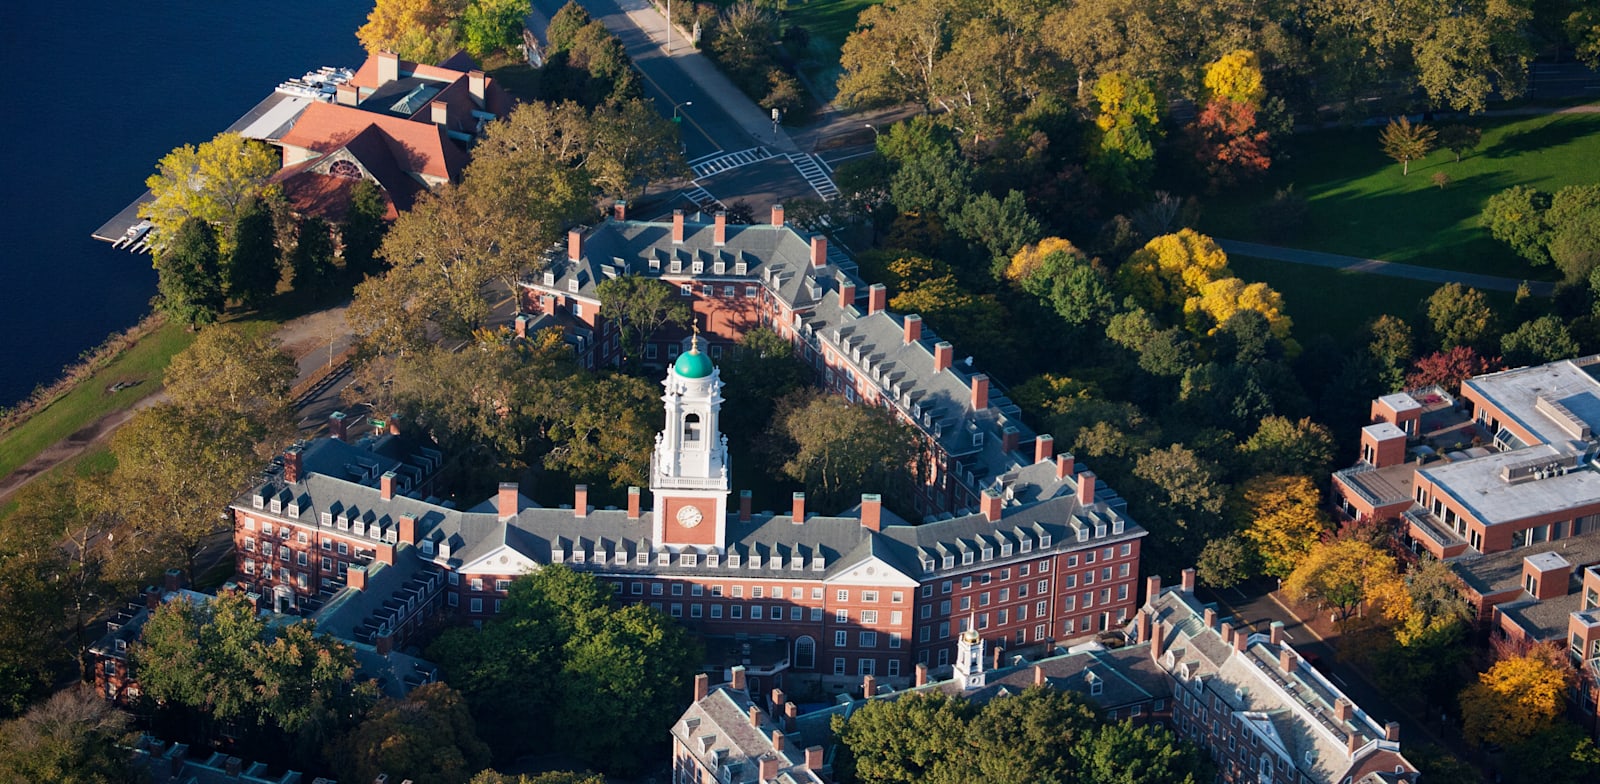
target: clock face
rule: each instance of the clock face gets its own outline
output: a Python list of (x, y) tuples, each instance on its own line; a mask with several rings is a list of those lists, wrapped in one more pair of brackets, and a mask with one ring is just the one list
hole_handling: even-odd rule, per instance
[(676, 513), (676, 518), (680, 525), (686, 528), (692, 528), (698, 525), (702, 521), (703, 516), (700, 510), (696, 507), (692, 505), (685, 505)]

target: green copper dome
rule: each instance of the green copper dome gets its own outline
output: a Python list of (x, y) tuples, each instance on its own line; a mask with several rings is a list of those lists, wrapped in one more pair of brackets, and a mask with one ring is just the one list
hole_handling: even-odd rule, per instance
[(674, 370), (679, 376), (696, 379), (705, 378), (711, 375), (713, 366), (709, 358), (699, 352), (697, 346), (693, 346), (690, 351), (679, 356), (674, 364)]

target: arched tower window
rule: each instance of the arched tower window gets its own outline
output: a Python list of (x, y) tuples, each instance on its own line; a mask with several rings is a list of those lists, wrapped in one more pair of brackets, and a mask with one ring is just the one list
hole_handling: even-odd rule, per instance
[(332, 176), (358, 180), (362, 178), (362, 174), (359, 168), (352, 162), (348, 160), (339, 160), (332, 163), (329, 168), (328, 173)]
[(698, 443), (701, 439), (701, 423), (699, 415), (695, 413), (688, 413), (684, 419), (684, 441), (687, 443)]
[(815, 641), (809, 636), (799, 636), (795, 642), (794, 665), (797, 670), (809, 670), (815, 667)]

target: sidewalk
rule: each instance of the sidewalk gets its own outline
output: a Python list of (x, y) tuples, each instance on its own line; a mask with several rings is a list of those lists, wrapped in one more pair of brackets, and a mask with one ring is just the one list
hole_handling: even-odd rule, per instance
[[(1515, 292), (1524, 281), (1515, 279), (1427, 267), (1306, 250), (1217, 238), (1216, 245), (1229, 254), (1370, 274), (1441, 283), (1457, 282), (1480, 290)], [(1549, 282), (1528, 282), (1531, 291), (1535, 296), (1548, 297), (1553, 295), (1556, 284)]]
[[(774, 138), (771, 116), (742, 93), (708, 59), (692, 46), (680, 30), (674, 29), (669, 52), (665, 15), (647, 0), (615, 0), (625, 19), (643, 38), (643, 42), (636, 38), (626, 53), (637, 63), (642, 60), (663, 57), (669, 58), (690, 79), (707, 92), (725, 114), (754, 139), (761, 141)], [(616, 17), (606, 13), (605, 3), (594, 0), (585, 0), (581, 3), (597, 18), (602, 18), (613, 32), (626, 43), (633, 36), (624, 36), (616, 23)], [(784, 153), (801, 152), (786, 130), (779, 125), (773, 147)]]

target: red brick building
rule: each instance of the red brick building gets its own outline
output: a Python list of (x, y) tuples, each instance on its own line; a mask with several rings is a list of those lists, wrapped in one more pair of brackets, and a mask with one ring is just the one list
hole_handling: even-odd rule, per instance
[(622, 601), (647, 603), (708, 636), (744, 645), (776, 648), (773, 660), (752, 667), (752, 674), (791, 673), (833, 682), (855, 682), (866, 673), (906, 683), (917, 663), (940, 669), (951, 664), (957, 636), (970, 624), (991, 646), (1013, 648), (1081, 638), (1117, 629), (1133, 616), (1142, 529), (1126, 518), (1122, 501), (1066, 455), (1054, 456), (1043, 438), (1034, 459), (992, 479), (979, 510), (915, 526), (900, 519), (869, 494), (858, 507), (832, 516), (809, 510), (801, 493), (784, 514), (754, 513), (747, 492), (734, 502), (726, 446), (719, 429), (721, 380), (709, 356), (696, 349), (677, 358), (663, 381), (665, 421), (653, 454), (650, 510), (644, 509), (644, 489), (632, 489), (628, 509), (594, 509), (579, 485), (570, 508), (540, 508), (508, 484), (492, 499), (463, 511), (425, 497), (432, 456), (384, 457), (336, 439), (321, 439), (289, 454), (284, 469), (233, 506), (240, 581), (278, 607), (320, 610), (361, 600), (375, 615), (352, 625), (358, 641), (399, 640), (407, 634), (404, 591), (411, 590), (420, 609), (439, 596), (445, 609), (471, 621), (494, 617), (514, 577), (556, 562), (594, 573), (611, 584)]

